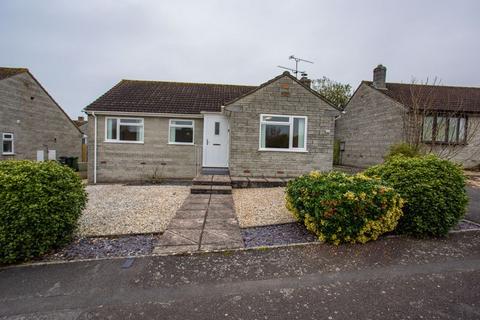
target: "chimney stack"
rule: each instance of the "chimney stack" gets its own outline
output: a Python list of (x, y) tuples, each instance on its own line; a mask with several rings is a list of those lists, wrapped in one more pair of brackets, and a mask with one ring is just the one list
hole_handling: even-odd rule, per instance
[(380, 64), (374, 69), (373, 74), (373, 85), (376, 89), (380, 89), (384, 90), (387, 89), (386, 86), (386, 67)]
[(84, 117), (82, 116), (78, 116), (78, 122), (84, 122)]
[(311, 83), (312, 81), (305, 76), (302, 76), (300, 80), (299, 81), (304, 85), (309, 88), (311, 88)]

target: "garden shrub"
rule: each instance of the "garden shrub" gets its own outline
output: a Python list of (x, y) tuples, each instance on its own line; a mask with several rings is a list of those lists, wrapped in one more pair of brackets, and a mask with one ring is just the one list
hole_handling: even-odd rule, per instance
[(399, 143), (390, 146), (389, 151), (385, 157), (384, 156), (385, 161), (387, 161), (397, 156), (412, 157), (417, 157), (422, 155), (420, 151), (418, 149), (411, 145), (406, 143)]
[(315, 233), (322, 242), (337, 244), (344, 243), (364, 243), (370, 240), (376, 240), (381, 234), (394, 230), (402, 213), (401, 208), (404, 200), (392, 188), (384, 186), (380, 180), (368, 177), (362, 174), (350, 175), (339, 172), (323, 173), (315, 172), (301, 176), (288, 183), (286, 192), (287, 208), (292, 212), (299, 222), (304, 223), (307, 229)]
[(383, 164), (372, 167), (365, 171), (366, 175), (379, 177), (399, 192), (402, 197), (406, 202), (403, 210), (404, 214), (400, 220), (397, 229), (398, 233), (408, 234), (418, 236), (439, 236), (447, 234), (450, 229), (455, 226), (464, 215), (468, 200), (465, 189), (465, 177), (461, 167), (447, 160), (441, 159), (433, 155), (415, 158), (395, 157)]
[(80, 178), (76, 175), (74, 171), (53, 161), (43, 162), (21, 161), (9, 160), (11, 161), (0, 161), (0, 263), (10, 263), (27, 260), (42, 255), (52, 249), (62, 245), (70, 241), (77, 225), (77, 221), (86, 204), (87, 196)]

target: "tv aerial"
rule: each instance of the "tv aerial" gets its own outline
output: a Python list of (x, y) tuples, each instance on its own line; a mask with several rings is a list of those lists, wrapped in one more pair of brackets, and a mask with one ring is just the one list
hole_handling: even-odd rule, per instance
[(290, 71), (298, 78), (298, 76), (299, 72), (301, 76), (307, 76), (307, 75), (306, 71), (300, 71), (298, 70), (298, 66), (299, 62), (304, 62), (308, 63), (313, 64), (314, 62), (300, 58), (294, 56), (294, 55), (290, 55), (292, 56), (289, 56), (289, 60), (295, 60), (295, 69), (290, 68), (278, 65), (277, 67)]

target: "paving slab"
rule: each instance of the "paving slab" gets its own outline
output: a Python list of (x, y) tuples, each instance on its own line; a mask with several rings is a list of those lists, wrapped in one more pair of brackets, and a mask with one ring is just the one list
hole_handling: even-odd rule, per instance
[(205, 224), (204, 230), (222, 230), (220, 229), (227, 230), (237, 230), (238, 228), (238, 221), (234, 218), (229, 218), (215, 219), (209, 218), (207, 217)]
[(159, 244), (164, 246), (187, 245), (194, 245), (199, 243), (202, 232), (201, 228), (197, 230), (187, 229), (167, 229), (163, 235), (159, 238)]
[[(169, 224), (165, 233), (161, 236), (153, 253), (159, 254), (163, 254), (192, 252), (209, 250), (230, 249), (244, 247), (243, 240), (235, 213), (233, 198), (231, 194), (227, 195), (207, 194), (191, 194), (186, 199)], [(206, 187), (202, 185), (196, 185), (195, 187)], [(218, 181), (226, 180), (225, 176)], [(224, 186), (212, 186), (214, 188)]]
[(172, 219), (169, 225), (169, 228), (174, 230), (179, 229), (201, 229), (203, 226), (205, 220), (202, 216), (202, 218), (192, 218), (182, 219), (175, 217), (176, 218)]

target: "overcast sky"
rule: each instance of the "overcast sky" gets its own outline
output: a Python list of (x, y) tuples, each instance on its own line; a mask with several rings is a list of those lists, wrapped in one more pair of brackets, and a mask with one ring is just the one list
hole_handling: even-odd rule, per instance
[(72, 118), (81, 115), (82, 109), (122, 79), (145, 79), (258, 85), (283, 72), (276, 65), (295, 66), (288, 58), (291, 54), (314, 61), (313, 65), (300, 65), (313, 78), (327, 77), (357, 87), (361, 80), (371, 80), (373, 68), (380, 63), (387, 65), (387, 81), (410, 82), (413, 77), (423, 80), (437, 76), (444, 84), (478, 86), (480, 81), (480, 1), (383, 1), (280, 1), (241, 0), (237, 1), (134, 1), (122, 0), (100, 1), (43, 1), (0, 0), (0, 65), (28, 68)]

